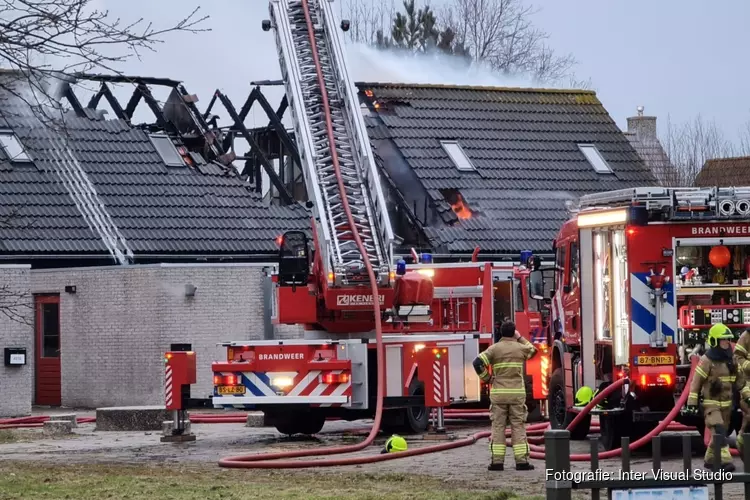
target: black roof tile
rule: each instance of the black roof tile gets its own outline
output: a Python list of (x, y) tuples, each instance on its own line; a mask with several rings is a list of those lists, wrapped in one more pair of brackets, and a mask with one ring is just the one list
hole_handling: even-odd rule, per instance
[[(392, 142), (426, 189), (446, 224), (424, 227), (425, 234), (448, 252), (472, 252), (477, 244), (486, 253), (515, 253), (528, 249), (539, 252), (551, 252), (551, 244), (567, 214), (564, 203), (586, 193), (644, 185), (656, 185), (656, 180), (623, 133), (616, 125), (594, 92), (587, 91), (372, 83), (358, 83), (359, 90), (372, 90), (372, 99), (381, 105), (365, 117), (371, 140)], [(442, 148), (440, 140), (457, 140), (477, 171), (459, 171)], [(471, 209), (479, 211), (469, 219), (458, 220), (444, 199), (441, 190), (457, 189)], [(577, 145), (593, 143), (612, 169), (613, 174), (597, 174)]]
[(309, 229), (309, 217), (301, 207), (269, 207), (235, 174), (229, 174), (218, 164), (204, 164), (197, 167), (174, 168), (165, 166), (145, 131), (118, 120), (102, 120), (95, 117), (83, 118), (69, 114), (65, 116), (65, 136), (58, 131), (45, 127), (24, 103), (7, 92), (0, 95), (0, 127), (11, 127), (34, 161), (33, 165), (7, 162), (0, 158), (0, 254), (106, 254), (111, 252), (104, 242), (103, 234), (115, 238), (120, 252), (138, 257), (150, 254), (198, 255), (221, 254), (247, 255), (276, 253), (274, 238), (284, 229)]

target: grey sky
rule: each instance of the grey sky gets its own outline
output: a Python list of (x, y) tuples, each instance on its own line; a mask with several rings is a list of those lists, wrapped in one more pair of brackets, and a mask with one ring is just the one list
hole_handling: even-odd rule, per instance
[[(720, 4), (695, 0), (633, 0), (627, 1), (575, 0), (539, 0), (533, 3), (541, 9), (535, 16), (537, 26), (550, 33), (550, 44), (559, 52), (571, 52), (580, 61), (575, 71), (580, 79), (590, 78), (601, 100), (621, 128), (625, 128), (625, 118), (634, 114), (637, 105), (645, 105), (646, 113), (656, 115), (661, 129), (670, 114), (675, 121), (690, 119), (699, 113), (716, 121), (725, 132), (733, 135), (750, 117), (750, 106), (746, 91), (750, 70), (746, 62), (750, 36), (745, 24), (750, 18), (750, 3), (746, 0), (724, 0)], [(125, 19), (134, 19), (136, 14), (165, 25), (198, 4), (212, 17), (207, 24), (214, 31), (197, 35), (180, 34), (169, 36), (156, 53), (144, 53), (142, 61), (132, 60), (122, 68), (126, 73), (166, 76), (183, 80), (190, 91), (199, 95), (203, 109), (215, 88), (220, 87), (234, 100), (242, 99), (250, 90), (249, 82), (254, 79), (277, 79), (280, 75), (272, 33), (260, 30), (260, 21), (267, 17), (267, 0), (128, 0), (97, 0), (98, 4)], [(356, 80), (367, 78), (424, 80), (453, 79), (454, 73), (448, 68), (442, 72), (433, 65), (425, 65), (427, 73), (410, 66), (397, 67), (397, 61), (378, 62), (360, 49), (352, 49), (352, 73)], [(486, 76), (478, 75), (473, 81), (486, 84), (528, 85), (521, 80), (488, 82)], [(459, 83), (471, 83), (470, 75), (464, 75)], [(433, 0), (431, 5), (438, 6), (447, 0)], [(277, 101), (279, 92), (271, 96)]]

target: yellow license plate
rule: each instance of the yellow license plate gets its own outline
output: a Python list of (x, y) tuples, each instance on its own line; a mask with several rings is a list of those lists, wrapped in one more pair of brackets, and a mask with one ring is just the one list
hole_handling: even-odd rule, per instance
[(674, 356), (637, 356), (637, 365), (674, 365)]
[(242, 386), (218, 386), (218, 395), (229, 395), (246, 394), (246, 387), (241, 385)]

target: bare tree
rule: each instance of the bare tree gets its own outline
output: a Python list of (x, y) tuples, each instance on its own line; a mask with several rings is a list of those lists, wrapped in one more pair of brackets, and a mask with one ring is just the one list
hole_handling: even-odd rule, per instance
[[(145, 50), (153, 51), (163, 35), (173, 32), (189, 32), (208, 31), (198, 26), (209, 17), (197, 17), (199, 7), (178, 22), (168, 27), (157, 28), (141, 19), (131, 23), (124, 23), (118, 18), (112, 18), (108, 11), (101, 12), (91, 7), (91, 0), (0, 0), (0, 68), (12, 71), (5, 73), (0, 81), (0, 89), (21, 99), (29, 105), (46, 120), (51, 119), (41, 105), (56, 101), (57, 96), (51, 94), (53, 88), (48, 85), (50, 77), (68, 79), (79, 73), (103, 70), (118, 73), (116, 66), (134, 56), (140, 58), (140, 53)], [(17, 79), (23, 80), (21, 85), (15, 85)]]
[(378, 37), (384, 38), (389, 31), (396, 11), (395, 0), (383, 0), (379, 1), (367, 0), (340, 0), (339, 5), (341, 17), (350, 19), (350, 28), (345, 37), (352, 42), (373, 45), (377, 45)]
[(669, 184), (676, 186), (693, 186), (696, 178), (708, 159), (731, 157), (737, 155), (738, 151), (737, 145), (727, 139), (715, 122), (705, 120), (700, 114), (695, 119), (679, 124), (675, 124), (668, 118), (665, 131), (660, 139), (666, 153), (675, 169), (675, 178)]
[(533, 6), (525, 5), (524, 0), (453, 0), (443, 13), (442, 18), (446, 26), (451, 28), (458, 38), (465, 46), (474, 61), (483, 61), (493, 68), (506, 74), (530, 74), (541, 83), (555, 81), (567, 76), (577, 61), (570, 55), (559, 56), (546, 43), (548, 35), (534, 26), (531, 18), (536, 11)]

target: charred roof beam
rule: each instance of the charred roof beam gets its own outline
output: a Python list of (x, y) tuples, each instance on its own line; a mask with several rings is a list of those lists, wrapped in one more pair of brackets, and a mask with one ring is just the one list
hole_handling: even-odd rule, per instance
[[(216, 90), (215, 95), (224, 106), (234, 123), (237, 131), (243, 136), (250, 146), (253, 154), (260, 160), (271, 182), (278, 191), (281, 198), (287, 204), (293, 204), (294, 200), (289, 192), (281, 181), (270, 162), (261, 149), (253, 136), (245, 126), (234, 106), (227, 96), (218, 90)], [(212, 98), (211, 106), (215, 102)]]
[(130, 122), (129, 121), (124, 111), (106, 83), (102, 81), (101, 84), (100, 89), (90, 100), (87, 106), (90, 109), (96, 109), (102, 97), (106, 99), (118, 119)]

